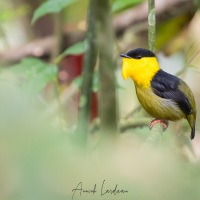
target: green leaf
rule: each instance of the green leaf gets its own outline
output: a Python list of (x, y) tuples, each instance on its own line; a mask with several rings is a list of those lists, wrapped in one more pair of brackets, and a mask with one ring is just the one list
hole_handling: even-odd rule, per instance
[(50, 81), (54, 81), (56, 79), (57, 75), (57, 67), (46, 66), (48, 67), (45, 68), (33, 78), (28, 79), (26, 83), (22, 87), (25, 91), (29, 93), (29, 95), (33, 95), (33, 96), (40, 92)]
[(56, 58), (55, 63), (59, 63), (65, 56), (70, 55), (79, 55), (84, 53), (86, 49), (85, 41), (81, 41), (83, 42), (79, 42), (74, 44), (69, 47), (61, 54)]
[(26, 75), (31, 74), (32, 77), (33, 75), (33, 74), (37, 73), (45, 67), (46, 67), (47, 63), (45, 63), (39, 59), (35, 58), (24, 58), (20, 63), (16, 65), (9, 69), (13, 72), (17, 74), (21, 74)]
[(33, 16), (32, 21), (31, 23), (33, 24), (41, 17), (47, 14), (54, 13), (59, 13), (62, 9), (71, 4), (76, 2), (77, 1), (79, 0), (47, 0), (47, 1), (43, 3), (40, 7), (36, 9)]
[(115, 1), (112, 6), (112, 10), (113, 12), (117, 12), (123, 10), (127, 8), (132, 7), (140, 3), (144, 2), (144, 0), (115, 0)]
[(75, 43), (75, 44), (67, 48), (62, 54), (63, 56), (70, 55), (76, 55), (83, 54), (85, 51), (85, 42), (83, 41), (81, 42)]
[(8, 70), (12, 72), (22, 80), (20, 84), (21, 88), (25, 91), (30, 95), (34, 96), (35, 95), (43, 89), (50, 81), (54, 80), (57, 76), (57, 66), (55, 65), (44, 62), (39, 59), (33, 58), (25, 58), (18, 64), (12, 67)]

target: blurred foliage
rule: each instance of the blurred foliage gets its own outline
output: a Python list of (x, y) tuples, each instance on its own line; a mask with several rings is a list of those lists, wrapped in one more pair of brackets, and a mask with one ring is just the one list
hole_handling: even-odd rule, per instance
[(41, 17), (47, 14), (53, 13), (57, 13), (59, 12), (67, 6), (79, 0), (48, 0), (46, 1), (42, 4), (41, 5), (34, 13), (32, 21), (32, 23), (36, 23), (34, 22), (36, 21)]
[[(79, 152), (77, 148), (70, 139), (70, 135), (66, 132), (61, 131), (59, 127), (55, 127), (50, 120), (42, 117), (43, 110), (37, 108), (25, 97), (26, 95), (20, 90), (16, 84), (12, 84), (7, 77), (8, 81), (4, 82), (0, 81), (0, 152), (1, 179), (0, 198), (6, 200), (29, 200), (33, 199), (42, 200), (55, 200), (72, 199), (72, 189), (76, 188), (81, 181), (85, 190), (93, 189), (96, 183), (96, 193), (94, 194), (77, 191), (74, 196), (74, 200), (91, 199), (95, 200), (120, 199), (130, 199), (151, 200), (160, 199), (165, 200), (174, 199), (189, 200), (187, 199), (198, 200), (200, 196), (199, 186), (200, 182), (200, 176), (199, 163), (189, 163), (180, 153), (171, 140), (163, 140), (155, 146), (143, 147), (144, 140), (140, 138), (140, 133), (143, 134), (143, 129), (133, 130), (131, 134), (126, 134), (119, 136), (115, 144), (101, 145), (94, 149), (94, 142), (99, 137), (98, 133), (94, 135), (89, 135), (89, 153)], [(101, 190), (104, 179), (105, 181), (103, 191), (108, 190), (114, 190), (117, 183), (117, 189), (122, 190), (127, 190), (129, 193), (113, 194), (107, 194), (101, 195)], [(145, 128), (145, 132), (151, 132)], [(137, 130), (138, 134), (132, 134)]]
[(56, 58), (54, 62), (57, 63), (59, 63), (65, 56), (70, 55), (76, 55), (83, 54), (85, 52), (86, 48), (85, 42), (83, 40), (82, 42), (78, 42), (70, 46)]
[[(199, 163), (189, 162), (183, 157), (177, 147), (174, 147), (172, 137), (168, 137), (170, 133), (165, 133), (163, 137), (168, 140), (162, 140), (155, 146), (144, 147), (144, 133), (148, 135), (151, 132), (146, 128), (133, 129), (130, 133), (120, 135), (115, 144), (101, 145), (94, 149), (93, 147), (99, 136), (98, 133), (89, 136), (89, 153), (82, 154), (73, 143), (71, 139), (71, 135), (66, 132), (61, 131), (60, 127), (55, 127), (51, 120), (43, 118), (43, 109), (39, 109), (26, 98), (26, 94), (13, 82), (13, 78), (3, 75), (0, 80), (0, 148), (0, 162), (1, 169), (0, 173), (1, 179), (0, 198), (6, 200), (29, 200), (33, 199), (44, 200), (55, 200), (72, 199), (72, 189), (76, 188), (79, 182), (83, 182), (83, 189), (92, 189), (96, 183), (96, 193), (94, 194), (77, 191), (73, 199), (92, 199), (96, 200), (119, 199), (138, 199), (145, 200), (164, 199), (162, 200), (175, 199), (187, 200), (189, 199), (198, 200), (200, 196), (199, 186), (200, 182), (200, 178)], [(105, 180), (103, 191), (107, 189), (115, 190), (116, 184), (118, 189), (128, 190), (128, 193), (115, 194), (106, 194), (101, 196), (101, 191), (103, 180)]]
[[(47, 14), (53, 13), (57, 13), (61, 11), (63, 9), (70, 5), (75, 3), (80, 0), (48, 0), (41, 4), (40, 7), (36, 9), (33, 16), (32, 23), (34, 23), (41, 17)], [(146, 0), (114, 0), (112, 3), (112, 11), (114, 12), (118, 12), (134, 6), (145, 1)]]
[(194, 1), (198, 7), (199, 9), (200, 7), (200, 0), (194, 0)]
[(86, 48), (85, 46), (85, 42), (83, 41), (84, 42), (79, 42), (69, 47), (61, 54), (62, 56), (73, 55), (77, 55), (82, 54), (84, 53)]
[(118, 12), (134, 6), (145, 1), (146, 0), (115, 0), (113, 3), (112, 7), (112, 11), (114, 12)]
[[(87, 14), (88, 13), (87, 10), (89, 2), (89, 0), (83, 0), (79, 1), (76, 1), (68, 6), (61, 12), (62, 16), (62, 20), (66, 23), (70, 24), (71, 26), (74, 25), (80, 25), (82, 22), (85, 25)], [(82, 28), (81, 30), (83, 30)]]
[(25, 58), (18, 64), (12, 67), (10, 68), (12, 69), (5, 70), (3, 74), (12, 72), (14, 76), (15, 74), (17, 79), (18, 77), (18, 83), (22, 89), (29, 93), (29, 95), (34, 96), (42, 90), (48, 83), (52, 81), (56, 81), (57, 77), (57, 66), (52, 64), (46, 63), (40, 60), (41, 59), (31, 58)]
[(12, 7), (8, 8), (7, 6), (3, 6), (1, 9), (0, 16), (0, 22), (3, 23), (14, 20), (15, 19), (17, 18), (15, 17), (20, 17), (25, 15), (29, 12), (30, 8), (28, 5), (29, 4), (25, 4), (21, 6), (20, 6), (16, 8), (15, 7), (15, 12), (13, 12), (13, 8)]
[(176, 17), (172, 19), (170, 19), (159, 25), (157, 29), (156, 47), (158, 50), (165, 46), (168, 43), (182, 30), (186, 23), (190, 20), (190, 16), (187, 14), (183, 15), (181, 15)]

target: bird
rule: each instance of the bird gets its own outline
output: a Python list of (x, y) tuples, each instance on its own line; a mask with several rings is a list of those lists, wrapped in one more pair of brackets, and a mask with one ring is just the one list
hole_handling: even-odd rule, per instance
[(124, 79), (131, 78), (134, 83), (137, 97), (141, 105), (147, 113), (156, 119), (152, 120), (149, 126), (152, 128), (155, 123), (161, 123), (164, 129), (166, 129), (168, 125), (168, 121), (175, 121), (179, 120), (183, 118), (187, 120), (190, 126), (191, 130), (191, 136), (190, 134), (191, 141), (195, 136), (196, 107), (194, 96), (190, 88), (184, 81), (177, 77), (162, 70), (159, 65), (158, 60), (155, 54), (151, 51), (147, 49), (141, 48), (137, 48), (120, 55), (123, 59), (122, 66), (122, 75)]

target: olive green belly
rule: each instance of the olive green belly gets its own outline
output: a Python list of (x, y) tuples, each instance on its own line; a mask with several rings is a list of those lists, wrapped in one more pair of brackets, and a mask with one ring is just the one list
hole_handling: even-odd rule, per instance
[(138, 99), (142, 106), (146, 111), (148, 114), (155, 118), (160, 119), (164, 119), (174, 121), (187, 117), (185, 115), (180, 109), (177, 105), (176, 103), (169, 99), (160, 98), (160, 97), (154, 94), (151, 88), (143, 89), (139, 88), (141, 87), (136, 86), (136, 91)]

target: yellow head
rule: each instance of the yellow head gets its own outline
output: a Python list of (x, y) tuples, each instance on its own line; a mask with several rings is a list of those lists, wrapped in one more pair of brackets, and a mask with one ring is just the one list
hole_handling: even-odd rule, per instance
[(135, 84), (144, 88), (148, 88), (150, 85), (150, 83), (155, 74), (159, 71), (160, 68), (157, 60), (154, 53), (146, 49), (138, 48), (133, 50), (132, 50), (125, 54), (121, 54), (121, 57), (123, 57), (122, 74), (123, 78), (126, 79), (130, 77), (134, 82)]

